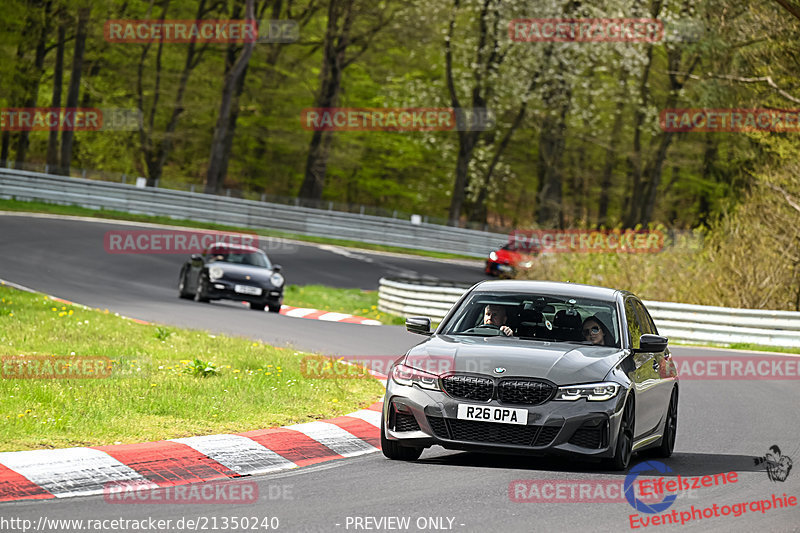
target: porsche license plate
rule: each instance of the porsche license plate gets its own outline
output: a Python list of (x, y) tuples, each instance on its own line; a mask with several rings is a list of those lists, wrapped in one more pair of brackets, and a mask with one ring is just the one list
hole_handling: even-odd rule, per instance
[(525, 425), (527, 425), (528, 411), (524, 409), (518, 409), (488, 406), (480, 406), (465, 404), (458, 404), (457, 419), (468, 420)]
[(262, 289), (257, 287), (248, 286), (242, 285), (235, 285), (235, 292), (238, 293), (252, 295), (262, 295)]

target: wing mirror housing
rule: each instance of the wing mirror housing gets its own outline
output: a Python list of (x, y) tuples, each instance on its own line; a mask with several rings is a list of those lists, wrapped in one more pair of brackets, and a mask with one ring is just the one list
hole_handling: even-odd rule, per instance
[(640, 338), (640, 347), (637, 349), (633, 349), (634, 353), (653, 353), (662, 352), (666, 350), (668, 343), (668, 338), (662, 336), (650, 334), (643, 334)]
[(407, 331), (414, 333), (428, 336), (432, 335), (431, 328), (431, 319), (427, 317), (408, 317), (405, 322)]
[(278, 264), (273, 264), (272, 267), (272, 271), (275, 273), (277, 273), (281, 271), (282, 270), (282, 266)]

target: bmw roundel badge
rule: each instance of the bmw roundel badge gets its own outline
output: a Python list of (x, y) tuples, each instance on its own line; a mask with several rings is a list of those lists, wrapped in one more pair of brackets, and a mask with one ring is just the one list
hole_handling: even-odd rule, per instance
[(506, 370), (506, 368), (502, 367), (496, 367), (494, 370), (495, 373), (500, 374), (504, 373)]

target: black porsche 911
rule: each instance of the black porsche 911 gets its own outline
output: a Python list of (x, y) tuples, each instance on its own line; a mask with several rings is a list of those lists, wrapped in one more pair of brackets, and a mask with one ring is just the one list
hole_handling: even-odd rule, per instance
[(538, 455), (557, 454), (604, 460), (614, 469), (627, 469), (632, 453), (649, 449), (662, 458), (672, 455), (677, 428), (678, 378), (665, 338), (661, 336), (641, 300), (631, 292), (569, 283), (529, 281), (484, 281), (469, 289), (448, 313), (434, 333), (430, 331), (430, 318), (407, 318), (407, 330), (430, 336), (393, 364), (388, 380), (383, 408), (381, 442), (384, 455), (391, 459), (414, 460), (431, 444), (449, 449)]
[(224, 299), (248, 302), (251, 309), (263, 311), (267, 306), (271, 312), (279, 312), (283, 299), (284, 281), (280, 265), (273, 265), (263, 251), (255, 247), (217, 242), (209, 247), (204, 254), (193, 254), (190, 260), (183, 265), (179, 277), (179, 297), (186, 299), (194, 299), (201, 302)]

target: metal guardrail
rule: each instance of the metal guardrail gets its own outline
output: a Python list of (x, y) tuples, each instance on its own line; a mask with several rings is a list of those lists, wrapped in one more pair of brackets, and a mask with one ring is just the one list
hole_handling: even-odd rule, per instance
[(96, 209), (111, 209), (137, 214), (157, 215), (250, 228), (279, 230), (298, 234), (342, 239), (431, 251), (455, 253), (482, 259), (507, 240), (507, 235), (426, 223), (414, 224), (408, 220), (330, 211), (176, 190), (153, 188), (141, 188), (131, 185), (0, 168), (0, 198), (74, 205)]
[[(652, 301), (644, 301), (660, 333), (674, 341), (728, 344), (735, 343), (750, 343), (768, 346), (800, 347), (800, 312), (741, 309)], [(414, 281), (382, 278), (379, 283), (379, 300), (378, 307), (380, 311), (403, 316), (428, 316), (435, 320), (441, 320), (453, 305), (470, 286), (461, 284), (436, 285)]]

